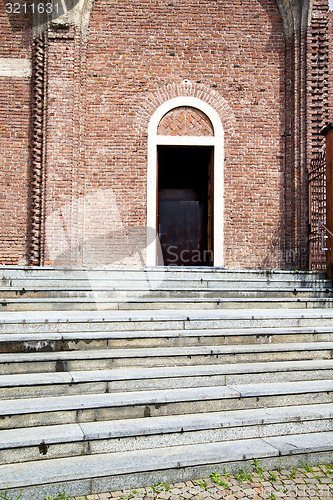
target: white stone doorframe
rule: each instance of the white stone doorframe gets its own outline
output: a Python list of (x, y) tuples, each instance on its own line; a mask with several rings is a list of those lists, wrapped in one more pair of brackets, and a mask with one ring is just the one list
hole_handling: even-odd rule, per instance
[[(217, 112), (207, 103), (197, 98), (189, 96), (180, 96), (169, 100), (164, 103), (155, 111), (150, 120), (148, 127), (148, 155), (147, 178), (147, 226), (148, 230), (154, 229), (157, 235), (156, 221), (157, 217), (157, 146), (162, 145), (185, 146), (212, 146), (214, 150), (213, 181), (214, 185), (213, 233), (214, 267), (223, 267), (224, 261), (223, 255), (224, 231), (224, 132), (221, 120)], [(197, 109), (204, 113), (210, 120), (213, 126), (214, 136), (169, 136), (157, 135), (157, 129), (160, 121), (167, 112), (175, 108), (184, 106), (192, 107)], [(157, 241), (152, 241), (148, 236), (151, 232), (147, 231), (147, 241), (146, 262), (147, 267), (157, 266)]]

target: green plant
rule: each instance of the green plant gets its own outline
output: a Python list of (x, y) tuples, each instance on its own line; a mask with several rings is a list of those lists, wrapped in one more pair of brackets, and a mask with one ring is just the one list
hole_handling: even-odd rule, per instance
[(290, 478), (293, 479), (295, 478), (297, 473), (298, 469), (297, 467), (293, 467), (291, 471)]
[(207, 490), (208, 484), (205, 480), (201, 479), (194, 481), (194, 484), (201, 487), (202, 489)]
[(221, 478), (220, 474), (214, 471), (213, 471), (210, 476), (213, 482), (219, 485), (225, 487), (223, 488), (229, 489), (229, 485), (225, 479), (223, 478)]
[(261, 477), (259, 478), (263, 479), (264, 468), (261, 466), (259, 466), (260, 462), (261, 461), (253, 457), (253, 462), (251, 465), (254, 473), (256, 473)]
[(219, 475), (216, 471), (213, 471), (210, 476), (210, 478), (211, 478), (213, 482), (217, 483), (220, 477), (220, 473)]
[(318, 475), (314, 475), (315, 479), (317, 479), (320, 485), (321, 483), (322, 485), (322, 480), (320, 476)]
[[(325, 464), (321, 469), (324, 471), (322, 472), (329, 473), (333, 472), (333, 464)], [(322, 469), (325, 468), (325, 471)]]
[(312, 467), (309, 465), (308, 460), (307, 458), (306, 461), (301, 463), (301, 467), (307, 472), (312, 473), (314, 472)]
[(272, 493), (271, 493), (269, 497), (270, 500), (275, 500), (277, 497), (277, 495)]
[(122, 497), (125, 500), (129, 500), (133, 498), (137, 495), (138, 492), (135, 490), (130, 491), (127, 495), (126, 495)]
[(164, 483), (156, 483), (150, 488), (152, 489), (154, 493), (161, 493), (163, 491), (168, 491), (170, 488), (170, 484)]
[(276, 468), (276, 469), (280, 474), (282, 470), (281, 458), (279, 464)]
[[(47, 500), (75, 500), (75, 498), (71, 496), (67, 496), (65, 492), (64, 491), (60, 491), (56, 497), (48, 497), (44, 499)], [(78, 497), (77, 496), (78, 500), (84, 500), (83, 497)], [(87, 498), (85, 495), (85, 499)]]
[[(0, 500), (13, 500), (15, 499), (11, 496), (7, 496), (7, 491), (8, 491), (7, 489), (4, 493), (0, 492)], [(14, 500), (18, 500), (21, 496), (23, 494), (21, 494)]]
[(277, 479), (276, 474), (274, 472), (270, 472), (269, 479), (270, 481), (275, 482)]
[(255, 458), (253, 458), (253, 462), (252, 462), (251, 466), (254, 472), (258, 473), (259, 469), (262, 469), (263, 472), (263, 468), (261, 467), (259, 467), (259, 465), (261, 461), (259, 459)]
[(249, 473), (244, 470), (246, 469), (242, 469), (239, 473), (235, 475), (235, 478), (241, 482), (252, 481), (252, 475)]
[(225, 466), (223, 469), (223, 474), (226, 479), (228, 479), (229, 475), (230, 477), (231, 475), (232, 474), (227, 472)]

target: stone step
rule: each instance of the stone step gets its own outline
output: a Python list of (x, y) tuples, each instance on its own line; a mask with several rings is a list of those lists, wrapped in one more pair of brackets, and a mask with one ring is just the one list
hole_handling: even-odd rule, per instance
[(0, 421), (0, 491), (9, 488), (10, 497), (23, 488), (23, 500), (56, 496), (64, 488), (67, 495), (85, 495), (97, 491), (142, 485), (208, 475), (221, 463), (239, 469), (246, 467), (246, 457), (294, 465), (312, 453), (311, 460), (319, 458), (328, 463), (332, 447), (332, 415), (333, 287), (323, 273), (307, 273), (251, 271), (237, 272), (206, 268), (196, 269), (158, 268), (143, 270), (102, 270), (0, 267)]
[(0, 334), (11, 333), (25, 333), (79, 331), (90, 331), (147, 330), (158, 330), (173, 329), (177, 330), (196, 329), (200, 330), (221, 328), (290, 327), (308, 327), (331, 326), (333, 321), (333, 309), (269, 309), (212, 310), (171, 310), (93, 311), (44, 311), (18, 312), (0, 312)]
[[(267, 298), (272, 299), (286, 298), (295, 299), (299, 298), (326, 299), (332, 298), (333, 294), (332, 288), (324, 286), (310, 287), (301, 287), (296, 284), (289, 286), (284, 285), (279, 287), (271, 285), (270, 286), (250, 287), (244, 289), (241, 284), (238, 288), (209, 289), (207, 288), (192, 288), (160, 290), (118, 290), (111, 290), (105, 287), (93, 290), (89, 287), (83, 288), (42, 288), (0, 288), (0, 305), (6, 304), (27, 302), (32, 304), (36, 303), (40, 300), (45, 303), (55, 301), (65, 302), (70, 299), (74, 300), (85, 299), (82, 301), (88, 303), (109, 301), (110, 303), (115, 302), (119, 304), (129, 302), (138, 303), (151, 301), (155, 303), (162, 302), (169, 302), (176, 299), (188, 301), (191, 300), (204, 300), (235, 299), (239, 298), (244, 299), (263, 299)], [(30, 301), (26, 299), (35, 299)]]
[(0, 409), (0, 416), (3, 429), (11, 429), (21, 427), (31, 427), (43, 425), (54, 425), (68, 423), (124, 419), (182, 414), (271, 407), (290, 406), (317, 403), (323, 404), (332, 402), (333, 380), (316, 380), (276, 383), (266, 383), (223, 386), (195, 387), (175, 389), (98, 394), (84, 394), (68, 396), (17, 399), (19, 400), (3, 400)]
[(157, 331), (151, 330), (98, 331), (64, 332), (17, 333), (5, 333), (0, 335), (0, 352), (5, 353), (66, 351), (94, 349), (123, 349), (127, 348), (178, 347), (214, 346), (245, 344), (261, 344), (323, 342), (333, 342), (333, 325), (329, 327), (320, 327), (312, 328), (308, 327), (264, 328), (242, 328), (234, 329), (222, 328), (199, 330), (161, 330)]
[(182, 388), (244, 384), (318, 380), (328, 380), (332, 378), (333, 360), (312, 360), (308, 361), (277, 362), (265, 363), (249, 363), (222, 365), (209, 365), (145, 368), (128, 368), (108, 370), (93, 370), (46, 373), (30, 373), (28, 377), (24, 374), (0, 375), (0, 399), (30, 398), (48, 396), (60, 396), (81, 394), (155, 390), (173, 388)]
[(102, 453), (114, 453), (130, 450), (137, 450), (214, 442), (222, 442), (262, 437), (281, 436), (288, 434), (300, 434), (332, 430), (333, 404), (317, 404), (315, 405), (291, 406), (279, 408), (267, 408), (238, 410), (234, 411), (153, 417), (149, 418), (149, 427), (145, 418), (110, 421), (80, 423), (35, 427), (0, 431), (0, 464), (51, 459), (63, 457)]
[(201, 267), (191, 267), (187, 268), (184, 266), (178, 267), (174, 266), (168, 267), (155, 267), (142, 269), (118, 268), (85, 268), (37, 267), (0, 266), (0, 279), (5, 280), (23, 279), (27, 278), (34, 279), (74, 279), (111, 278), (115, 280), (141, 279), (145, 280), (178, 279), (215, 279), (235, 281), (245, 279), (263, 279), (267, 281), (280, 280), (286, 280), (290, 279), (299, 281), (322, 280), (326, 280), (326, 273), (319, 271), (292, 271), (270, 270), (231, 270), (219, 268)]
[(295, 280), (293, 279), (268, 281), (265, 279), (222, 280), (224, 279), (184, 279), (180, 278), (168, 279), (125, 279), (121, 280), (117, 279), (110, 279), (105, 277), (95, 278), (46, 278), (37, 277), (32, 279), (28, 277), (20, 279), (1, 280), (1, 292), (7, 292), (13, 290), (24, 295), (26, 289), (53, 290), (88, 290), (97, 291), (102, 290), (127, 291), (131, 291), (135, 290), (145, 292), (152, 290), (167, 291), (177, 291), (196, 290), (200, 291), (215, 290), (232, 290), (247, 289), (251, 290), (273, 288), (292, 290), (296, 287), (297, 288), (312, 290), (319, 290), (332, 289), (332, 280)]
[(272, 308), (294, 308), (333, 308), (333, 297), (294, 297), (264, 298), (251, 298), (247, 297), (229, 298), (171, 298), (157, 299), (147, 298), (135, 299), (91, 298), (84, 297), (78, 298), (64, 298), (52, 299), (48, 298), (30, 299), (2, 299), (0, 303), (0, 311), (10, 312), (23, 311), (76, 311), (80, 310), (84, 311), (103, 310), (147, 310), (174, 309), (178, 310), (189, 309), (213, 309)]
[(295, 343), (236, 345), (188, 347), (107, 349), (20, 353), (3, 353), (0, 358), (0, 374), (56, 372), (91, 370), (101, 370), (128, 367), (155, 367), (224, 364), (283, 361), (318, 360), (330, 360), (332, 356), (333, 342), (315, 342), (299, 343)]
[(152, 449), (100, 454), (41, 461), (35, 461), (3, 465), (0, 469), (0, 489), (4, 490), (8, 488), (8, 494), (18, 496), (23, 488), (21, 500), (41, 499), (47, 496), (56, 496), (60, 490), (65, 490), (67, 495), (77, 495), (144, 486), (167, 480), (171, 482), (208, 476), (212, 470), (221, 470), (224, 465), (233, 473), (236, 468), (249, 466), (246, 460), (252, 461), (254, 457), (263, 460), (262, 464), (279, 465), (282, 456), (290, 460), (293, 455), (293, 463), (298, 463), (303, 460), (306, 454), (311, 453), (325, 460), (333, 447), (333, 432), (315, 432), (313, 433), (237, 440), (235, 441), (185, 445)]

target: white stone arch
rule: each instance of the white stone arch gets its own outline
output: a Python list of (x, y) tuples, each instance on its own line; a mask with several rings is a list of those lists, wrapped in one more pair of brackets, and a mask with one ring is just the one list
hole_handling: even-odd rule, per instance
[[(214, 149), (214, 163), (213, 167), (214, 175), (214, 192), (213, 225), (214, 241), (213, 245), (214, 253), (214, 267), (223, 267), (224, 261), (223, 255), (224, 237), (224, 129), (220, 118), (217, 112), (207, 103), (198, 98), (191, 96), (178, 96), (167, 101), (157, 108), (151, 117), (148, 127), (148, 154), (147, 177), (147, 229), (153, 229), (157, 233), (156, 217), (157, 213), (157, 146), (162, 145), (187, 146), (212, 146)], [(169, 136), (157, 135), (157, 129), (160, 121), (166, 113), (175, 108), (183, 106), (192, 107), (197, 109), (204, 113), (210, 120), (212, 124), (214, 132), (214, 136)], [(157, 250), (156, 241), (152, 242), (147, 233), (147, 244), (146, 263), (148, 267), (152, 266), (156, 266), (157, 258)]]

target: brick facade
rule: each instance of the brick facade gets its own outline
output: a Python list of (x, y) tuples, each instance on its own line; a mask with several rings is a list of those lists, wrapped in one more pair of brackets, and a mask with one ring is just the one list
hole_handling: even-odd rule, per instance
[[(328, 49), (324, 41), (332, 43), (332, 17), (328, 17), (326, 1), (314, 1), (311, 26), (288, 35), (276, 0), (237, 3), (192, 0), (167, 2), (142, 0), (115, 1), (97, 0), (91, 10), (88, 33), (84, 33), (75, 23), (52, 25), (32, 43), (24, 15), (20, 22), (2, 14), (0, 57), (33, 58), (32, 84), (28, 79), (1, 78), (1, 102), (0, 119), (3, 166), (1, 202), (3, 221), (0, 248), (0, 263), (24, 262), (26, 258), (33, 264), (103, 265), (107, 260), (103, 254), (112, 243), (109, 234), (121, 234), (120, 256), (129, 245), (129, 233), (135, 228), (144, 228), (146, 223), (147, 167), (147, 136), (149, 120), (158, 107), (173, 97), (191, 95), (207, 103), (218, 113), (224, 129), (224, 265), (229, 268), (305, 268), (307, 264), (307, 192), (306, 165), (320, 141), (317, 128), (332, 108), (332, 65), (327, 67)], [(201, 112), (179, 107), (162, 118), (158, 134), (207, 136), (213, 133), (208, 119)], [(325, 67), (329, 83), (322, 92), (322, 72)], [(107, 203), (102, 190), (110, 194)], [(99, 240), (98, 250), (92, 240)]]
[[(328, 50), (328, 64), (329, 62), (328, 69), (328, 114), (329, 120), (331, 120), (333, 113), (333, 57), (332, 50)], [(328, 23), (328, 41), (329, 47), (332, 47), (333, 41), (333, 10), (329, 12)]]
[[(146, 139), (144, 130), (135, 131), (133, 117), (148, 92), (153, 93), (171, 84), (178, 84), (185, 79), (203, 86), (202, 90), (211, 89), (225, 100), (235, 116), (236, 127), (235, 134), (225, 133), (225, 263), (227, 267), (259, 267), (269, 258), (267, 265), (280, 266), (279, 246), (281, 242), (282, 213), (280, 195), (270, 196), (282, 191), (283, 141), (280, 131), (283, 127), (284, 71), (284, 39), (280, 15), (274, 2), (267, 2), (265, 10), (261, 5), (247, 2), (240, 11), (233, 5), (220, 2), (205, 2), (192, 1), (179, 4), (157, 3), (155, 15), (149, 2), (132, 3), (117, 3), (109, 10), (101, 2), (91, 15), (87, 59), (87, 136), (94, 138), (87, 146), (90, 167), (95, 173), (95, 180), (88, 171), (88, 185), (98, 189), (98, 178), (104, 178), (108, 186), (116, 192), (120, 212), (126, 225), (132, 222), (134, 216), (138, 223), (144, 224), (146, 207)], [(105, 165), (101, 164), (100, 152), (102, 148)], [(126, 18), (126, 31), (122, 28)], [(110, 129), (114, 138), (110, 142)], [(275, 249), (271, 253), (272, 240)]]
[[(27, 242), (28, 198), (27, 194), (29, 162), (30, 120), (30, 78), (15, 78), (0, 77), (0, 151), (1, 165), (0, 188), (1, 233), (0, 256), (0, 264), (10, 264), (25, 263)], [(27, 26), (27, 20), (24, 16), (17, 19), (8, 16), (5, 12), (5, 1), (1, 0), (0, 5), (0, 58), (7, 58), (12, 57), (23, 60), (31, 57), (31, 36)]]

